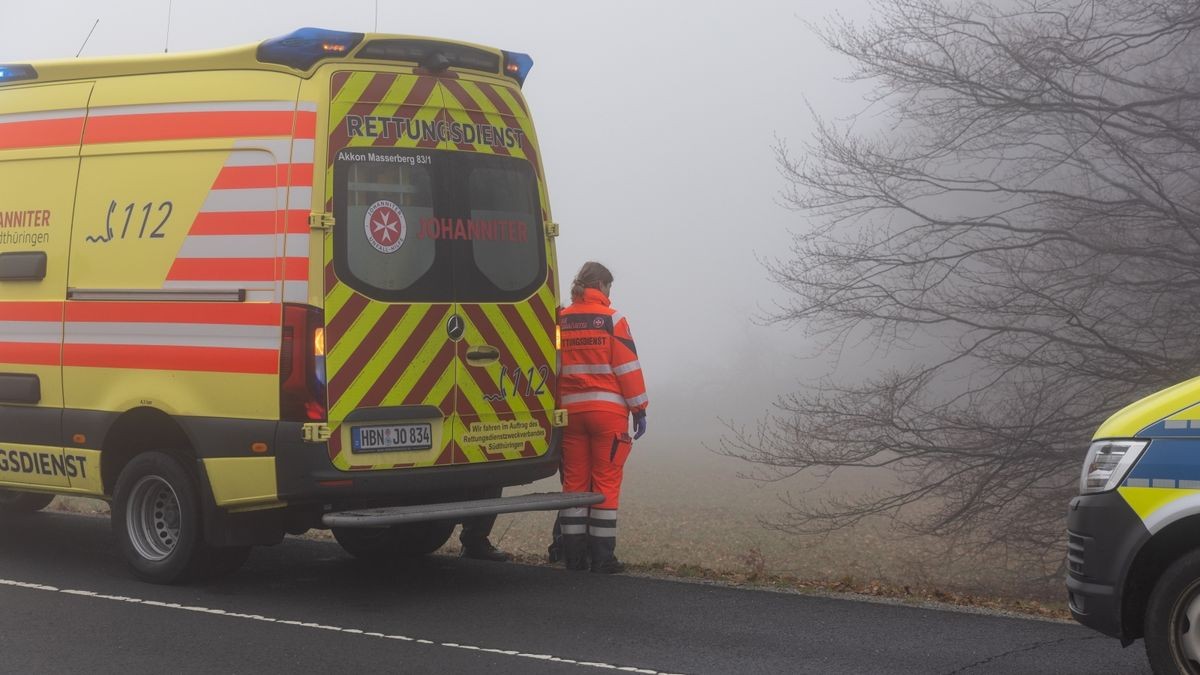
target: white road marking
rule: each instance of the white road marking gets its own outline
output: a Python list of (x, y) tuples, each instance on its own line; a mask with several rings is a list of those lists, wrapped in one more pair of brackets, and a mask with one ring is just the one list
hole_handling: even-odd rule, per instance
[(248, 620), (320, 630), (346, 633), (370, 638), (395, 640), (442, 647), (544, 661), (584, 667), (652, 675), (674, 675), (678, 674), (629, 666), (620, 666), (606, 663), (581, 661), (544, 654), (527, 653), (516, 650), (505, 650), (451, 642), (440, 642), (406, 636), (364, 631), (360, 629), (339, 627), (312, 622), (279, 619), (262, 615), (233, 612), (220, 609), (186, 605), (114, 595), (109, 595), (80, 589), (63, 589), (53, 586), (0, 578), (0, 585), (39, 591), (60, 593), (88, 598), (126, 603)]

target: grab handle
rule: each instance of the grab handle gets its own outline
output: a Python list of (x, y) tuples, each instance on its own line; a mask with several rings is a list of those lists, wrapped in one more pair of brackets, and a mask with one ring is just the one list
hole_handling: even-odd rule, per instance
[(499, 359), (500, 353), (498, 349), (489, 345), (479, 345), (481, 346), (470, 347), (467, 352), (467, 364), (471, 366), (486, 366), (495, 362)]

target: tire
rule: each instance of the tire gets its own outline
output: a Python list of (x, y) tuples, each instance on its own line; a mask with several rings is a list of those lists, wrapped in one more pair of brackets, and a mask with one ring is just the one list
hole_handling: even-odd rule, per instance
[(27, 514), (42, 510), (53, 501), (55, 495), (40, 493), (24, 492), (0, 489), (0, 513), (7, 514)]
[(334, 537), (346, 552), (357, 558), (368, 561), (385, 562), (403, 558), (420, 556), (432, 553), (442, 547), (452, 534), (455, 523), (444, 521), (428, 521), (393, 526), (386, 528), (332, 528)]
[(1200, 673), (1200, 548), (1185, 554), (1166, 569), (1156, 583), (1149, 599), (1144, 622), (1145, 648), (1154, 673)]
[(151, 583), (172, 584), (193, 580), (207, 579), (234, 571), (244, 563), (250, 551), (249, 547), (210, 548), (203, 540), (200, 500), (195, 480), (174, 456), (159, 452), (149, 452), (136, 457), (122, 470), (115, 487), (112, 508), (112, 525), (118, 548), (136, 577)]
[(426, 521), (390, 527), (396, 539), (398, 551), (405, 556), (420, 556), (430, 554), (438, 550), (447, 542), (454, 530), (456, 523), (444, 521)]

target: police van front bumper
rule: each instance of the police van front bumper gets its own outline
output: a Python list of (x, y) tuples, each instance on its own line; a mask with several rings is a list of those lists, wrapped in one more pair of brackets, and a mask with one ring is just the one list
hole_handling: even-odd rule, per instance
[(1140, 518), (1115, 490), (1106, 493), (1078, 496), (1071, 500), (1068, 515), (1068, 575), (1066, 581), (1070, 610), (1075, 620), (1106, 635), (1127, 641), (1140, 636), (1140, 626), (1128, 626), (1123, 620), (1123, 595), (1126, 577), (1137, 553), (1150, 537)]
[(469, 498), (487, 489), (526, 484), (554, 475), (560, 467), (562, 428), (553, 428), (548, 451), (541, 457), (505, 461), (391, 470), (343, 472), (330, 463), (327, 443), (303, 441), (301, 423), (282, 422), (278, 425), (276, 437), (276, 474), (279, 499), (292, 504), (315, 503), (336, 508), (351, 508), (415, 504), (458, 498)]

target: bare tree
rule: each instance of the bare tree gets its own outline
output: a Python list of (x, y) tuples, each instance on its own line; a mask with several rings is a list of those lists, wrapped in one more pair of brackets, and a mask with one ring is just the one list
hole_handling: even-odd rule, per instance
[[(903, 353), (905, 361), (857, 381), (838, 380), (779, 399), (775, 411), (752, 430), (734, 430), (723, 448), (780, 476), (868, 467), (894, 469), (899, 487), (863, 495), (791, 501), (790, 516), (774, 525), (788, 532), (823, 532), (886, 513), (915, 530), (1040, 559), (1050, 572), (1060, 562), (1066, 504), (1077, 486), (1082, 456), (1094, 428), (1112, 411), (1146, 393), (1200, 373), (1200, 0), (1018, 0), (948, 5), (938, 0), (880, 0), (877, 18), (866, 27), (838, 20), (816, 31), (829, 47), (854, 60), (857, 79), (875, 84), (867, 109), (850, 123), (818, 120), (818, 131), (800, 154), (780, 146), (778, 163), (789, 184), (785, 202), (808, 217), (787, 258), (767, 263), (770, 274), (789, 298), (770, 319), (803, 327), (834, 352), (851, 339), (873, 341), (884, 358)], [(872, 134), (854, 131), (864, 115), (887, 128)]]

